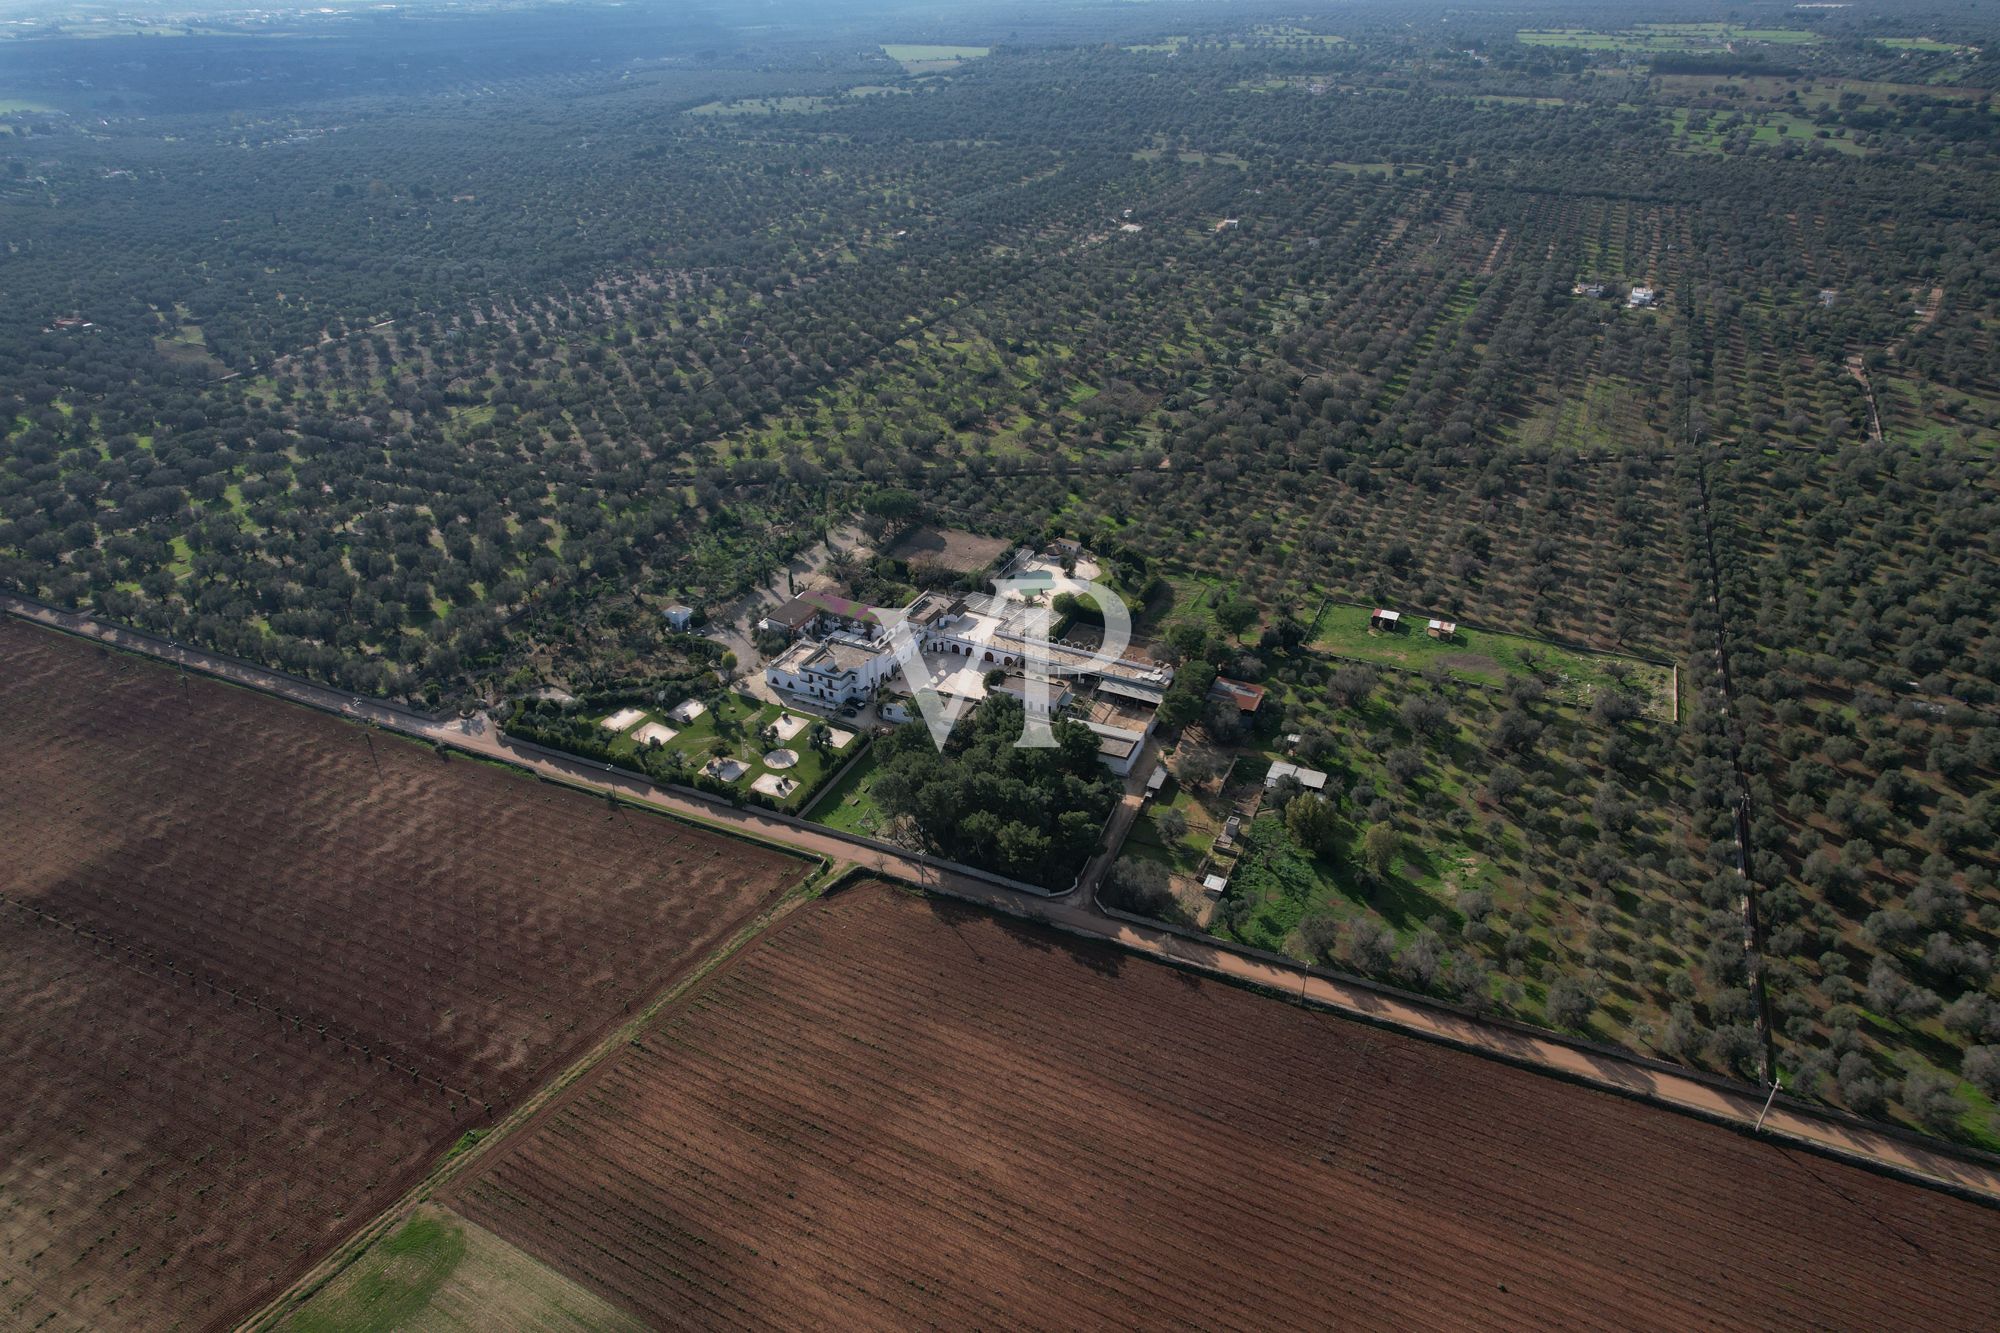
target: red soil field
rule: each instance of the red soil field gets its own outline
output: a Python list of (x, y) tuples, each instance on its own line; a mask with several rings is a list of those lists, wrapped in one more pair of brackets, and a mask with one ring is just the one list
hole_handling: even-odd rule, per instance
[(450, 1190), (452, 1206), (659, 1326), (1422, 1327), (1986, 1327), (2000, 1289), (2000, 1213), (1662, 1111), (1229, 987), (1046, 930), (870, 884), (803, 907), (668, 1009), (641, 1042), (617, 1052)]
[(460, 1134), (543, 1082), (804, 873), (799, 860), (396, 740), (304, 709), (8, 621), (0, 634), (0, 1060), (10, 1094), (0, 1122), (0, 1327), (224, 1327), (273, 1295), (415, 1181)]

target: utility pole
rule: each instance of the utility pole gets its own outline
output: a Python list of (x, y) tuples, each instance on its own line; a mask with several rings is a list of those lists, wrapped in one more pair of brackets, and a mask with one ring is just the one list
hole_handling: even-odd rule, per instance
[(1774, 1101), (1776, 1093), (1779, 1089), (1779, 1084), (1774, 1080), (1771, 1085), (1770, 1092), (1753, 1128), (1753, 1132), (1759, 1131)]

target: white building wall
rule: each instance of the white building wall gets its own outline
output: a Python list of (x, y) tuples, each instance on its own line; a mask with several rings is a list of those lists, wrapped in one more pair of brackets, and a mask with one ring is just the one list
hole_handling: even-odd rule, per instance
[(764, 674), (766, 682), (774, 689), (807, 699), (830, 703), (866, 702), (881, 683), (899, 674), (901, 668), (892, 653), (882, 652), (865, 659), (855, 670), (831, 674), (807, 666), (794, 670), (774, 664), (767, 666)]

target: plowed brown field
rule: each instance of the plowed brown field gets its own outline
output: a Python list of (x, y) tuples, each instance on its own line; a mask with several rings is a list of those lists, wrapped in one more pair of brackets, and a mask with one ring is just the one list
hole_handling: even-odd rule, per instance
[(618, 1052), (452, 1189), (454, 1207), (657, 1325), (853, 1328), (892, 1326), (1433, 1328), (1801, 1326), (1988, 1327), (2000, 1285), (2000, 1213), (1682, 1117), (1294, 1006), (980, 912), (869, 884), (799, 911), (668, 1009), (642, 1041)]
[(0, 1327), (160, 1329), (225, 1325), (271, 1295), (415, 1180), (459, 1134), (541, 1083), (803, 872), (798, 860), (377, 735), (310, 711), (6, 621), (0, 624), (0, 1065), (8, 1092), (0, 1121)]

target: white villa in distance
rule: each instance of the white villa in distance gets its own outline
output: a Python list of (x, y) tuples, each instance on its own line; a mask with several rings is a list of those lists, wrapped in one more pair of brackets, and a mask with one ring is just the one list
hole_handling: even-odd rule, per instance
[[(890, 626), (908, 624), (937, 694), (972, 705), (994, 690), (1012, 695), (1041, 715), (1075, 714), (1099, 735), (1104, 761), (1122, 776), (1131, 769), (1152, 729), (1152, 714), (1173, 676), (1172, 668), (1148, 660), (1122, 657), (1105, 661), (1086, 648), (1046, 640), (1048, 605), (1012, 594), (953, 594), (927, 590), (899, 612), (883, 612), (830, 594), (808, 593), (770, 614), (760, 627), (800, 636), (765, 667), (765, 681), (774, 691), (807, 707), (831, 710), (885, 696), (880, 712), (886, 722), (903, 722), (917, 715), (902, 665), (889, 645)], [(1070, 551), (1035, 553), (1023, 547), (1006, 566), (1006, 573), (1048, 573), (1052, 579), (1050, 597), (1064, 590), (1061, 564)], [(1082, 691), (1106, 697), (1084, 709)], [(1006, 676), (990, 690), (985, 678), (996, 670)]]

